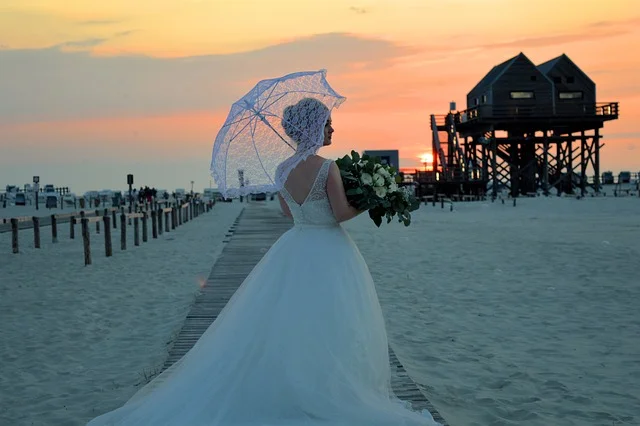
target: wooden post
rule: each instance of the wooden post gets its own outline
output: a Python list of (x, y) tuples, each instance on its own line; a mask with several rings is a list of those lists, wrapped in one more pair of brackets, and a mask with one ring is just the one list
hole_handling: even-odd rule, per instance
[(111, 212), (112, 216), (113, 229), (117, 229), (117, 223), (116, 210), (114, 209), (113, 208)]
[(183, 224), (183, 211), (182, 206), (180, 203), (177, 207), (177, 211), (178, 223), (179, 226)]
[(103, 217), (105, 234), (105, 251), (106, 257), (111, 257), (112, 255), (112, 249), (111, 226), (111, 218), (108, 214)]
[(142, 214), (142, 238), (143, 242), (147, 242), (148, 240), (147, 221), (147, 214), (145, 210)]
[(174, 204), (171, 209), (171, 229), (174, 230), (175, 230), (176, 226), (176, 209)]
[(120, 216), (121, 236), (121, 250), (126, 250), (126, 215), (122, 212)]
[(195, 205), (193, 201), (191, 201), (189, 202), (190, 220), (193, 220), (194, 216), (194, 211), (193, 213), (194, 207)]
[(58, 242), (57, 231), (57, 219), (55, 214), (51, 215), (51, 225), (52, 239), (52, 243), (54, 244)]
[(157, 219), (156, 214), (157, 214), (155, 210), (151, 210), (152, 228), (152, 238), (156, 239), (158, 237), (157, 228)]
[(161, 235), (163, 234), (163, 225), (162, 221), (163, 217), (163, 213), (161, 209), (158, 209), (156, 214), (158, 225), (158, 234)]
[(34, 246), (35, 248), (39, 248), (41, 247), (40, 242), (40, 233), (39, 218), (34, 216), (32, 219), (33, 220), (34, 240)]
[(169, 233), (170, 232), (170, 228), (169, 217), (170, 212), (165, 212), (164, 214), (165, 228), (165, 232)]
[(70, 218), (70, 239), (75, 239), (75, 216), (72, 215)]
[(85, 266), (91, 264), (90, 236), (89, 233), (89, 220), (84, 217), (81, 219), (82, 235), (83, 239), (84, 255)]
[(14, 218), (12, 218), (11, 220), (10, 218), (12, 233), (12, 252), (15, 254), (19, 253), (19, 249), (18, 230), (19, 232), (18, 223), (18, 219)]
[[(98, 221), (96, 221), (96, 233), (99, 234), (100, 232), (100, 222)], [(99, 210), (95, 210), (95, 215), (96, 217), (100, 217), (100, 215)]]
[(140, 244), (139, 225), (139, 219), (140, 218), (136, 217), (134, 219), (134, 244), (135, 246), (139, 246)]

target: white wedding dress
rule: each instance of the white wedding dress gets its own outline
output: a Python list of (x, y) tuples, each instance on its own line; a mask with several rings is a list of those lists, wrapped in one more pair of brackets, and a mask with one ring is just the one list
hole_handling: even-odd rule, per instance
[(391, 393), (388, 345), (382, 313), (370, 272), (356, 245), (334, 218), (325, 190), (330, 161), (326, 161), (322, 166), (311, 191), (302, 205), (297, 204), (285, 189), (281, 192), (292, 213), (295, 225), (274, 244), (242, 284), (218, 317), (189, 352), (177, 363), (143, 388), (123, 406), (91, 421), (88, 426), (110, 425), (183, 426), (362, 426), (438, 425), (428, 412), (417, 413), (410, 410)]

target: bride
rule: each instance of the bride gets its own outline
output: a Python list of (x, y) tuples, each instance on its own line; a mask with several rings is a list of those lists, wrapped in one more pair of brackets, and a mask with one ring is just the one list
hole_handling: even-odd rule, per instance
[[(313, 154), (286, 161), (278, 169), (278, 176), (285, 177), (279, 195), (282, 212), (293, 219), (294, 226), (280, 237), (255, 267), (214, 322), (181, 360), (144, 387), (123, 406), (90, 421), (89, 426), (109, 425), (272, 426), (361, 426), (438, 425), (427, 412), (415, 413), (391, 393), (388, 344), (382, 312), (368, 267), (355, 244), (339, 223), (361, 214), (348, 203), (336, 163), (316, 155), (318, 149), (331, 144), (333, 129), (329, 109), (315, 99), (305, 98), (283, 110), (282, 127), (291, 140), (308, 151), (311, 142)], [(320, 126), (301, 127), (303, 123), (320, 122)]]

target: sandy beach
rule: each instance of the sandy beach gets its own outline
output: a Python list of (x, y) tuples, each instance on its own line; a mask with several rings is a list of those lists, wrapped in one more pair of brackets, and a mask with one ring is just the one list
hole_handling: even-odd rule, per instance
[(554, 198), (518, 199), (517, 205), (486, 202), (454, 204), (454, 211), (423, 205), (409, 228), (393, 223), (377, 229), (364, 215), (346, 225), (366, 259), (374, 277), (394, 348), (414, 379), (425, 385), (429, 398), (452, 426), (521, 425), (533, 426), (568, 425), (590, 426), (640, 424), (640, 282), (638, 264), (640, 257), (640, 198), (590, 198), (582, 199)]
[(11, 233), (0, 234), (0, 407), (0, 425), (82, 425), (100, 413), (120, 406), (134, 393), (139, 383), (161, 366), (167, 356), (167, 345), (181, 326), (202, 280), (206, 278), (222, 247), (225, 234), (242, 209), (239, 203), (218, 203), (213, 210), (178, 228), (138, 247), (133, 246), (133, 237), (130, 231), (128, 251), (119, 251), (119, 228), (114, 234), (114, 255), (110, 259), (104, 256), (103, 235), (96, 236), (92, 226), (93, 265), (84, 267), (81, 239), (69, 240), (66, 226), (59, 243), (53, 246), (47, 228), (42, 229), (42, 249), (33, 249), (33, 231), (20, 230), (21, 254), (11, 254)]
[[(456, 203), (453, 211), (427, 205), (414, 214), (413, 224), (407, 228), (394, 222), (377, 229), (365, 214), (345, 225), (369, 263), (385, 315), (391, 344), (415, 381), (423, 385), (429, 398), (452, 426), (520, 425), (533, 426), (564, 425), (589, 426), (637, 424), (640, 419), (640, 333), (638, 261), (640, 248), (640, 201), (636, 198), (552, 198), (519, 199), (516, 206), (492, 202)], [(165, 359), (167, 345), (184, 320), (201, 278), (206, 276), (220, 251), (224, 234), (239, 212), (241, 204), (217, 204), (214, 211), (146, 245), (104, 258), (97, 243), (92, 267), (83, 267), (80, 242), (63, 239), (55, 248), (43, 237), (44, 247), (38, 251), (25, 244), (23, 254), (11, 255), (9, 234), (0, 234), (0, 326), (2, 367), (0, 374), (0, 425), (82, 425), (96, 415), (122, 405)], [(24, 240), (30, 242), (31, 230), (23, 230)]]

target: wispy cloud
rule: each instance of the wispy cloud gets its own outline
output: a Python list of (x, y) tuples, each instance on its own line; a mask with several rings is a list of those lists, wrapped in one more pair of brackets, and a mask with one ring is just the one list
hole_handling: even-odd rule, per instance
[(611, 20), (599, 21), (591, 23), (586, 26), (589, 28), (600, 28), (609, 27), (630, 26), (634, 26), (640, 25), (640, 16), (636, 16), (638, 17), (633, 17), (628, 19), (620, 20)]
[(90, 48), (95, 47), (104, 43), (109, 39), (106, 38), (91, 38), (87, 39), (74, 41), (69, 41), (59, 44), (54, 47), (67, 48)]
[(90, 49), (96, 47), (105, 43), (114, 38), (118, 38), (125, 37), (132, 34), (138, 30), (127, 30), (123, 31), (114, 33), (112, 37), (107, 38), (101, 37), (97, 37), (80, 40), (75, 40), (63, 42), (53, 46), (54, 48), (67, 49)]
[(126, 30), (128, 31), (123, 31), (115, 33), (114, 36), (115, 37), (124, 37), (132, 34), (137, 32), (137, 30)]
[(360, 7), (352, 6), (348, 9), (352, 12), (361, 15), (370, 13), (370, 10), (366, 8)]
[(561, 34), (545, 36), (533, 37), (519, 39), (503, 42), (495, 42), (481, 45), (478, 47), (485, 49), (496, 49), (509, 47), (522, 48), (547, 47), (556, 45), (600, 39), (614, 37), (626, 34), (631, 31), (620, 29), (618, 30), (612, 30), (598, 33), (590, 32), (583, 32), (571, 34)]
[(81, 21), (77, 23), (78, 25), (93, 26), (100, 26), (113, 25), (121, 23), (123, 21), (115, 20), (84, 20), (86, 21)]

